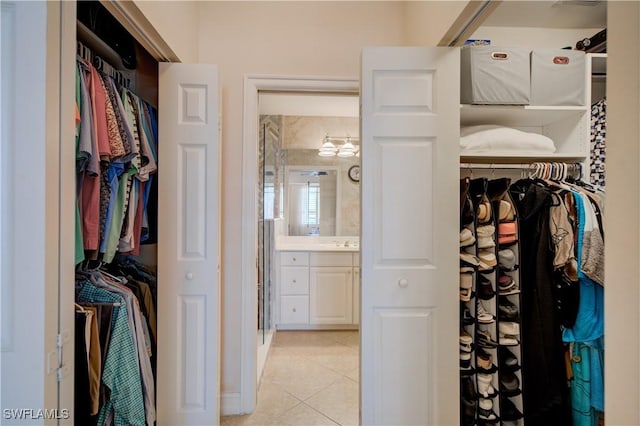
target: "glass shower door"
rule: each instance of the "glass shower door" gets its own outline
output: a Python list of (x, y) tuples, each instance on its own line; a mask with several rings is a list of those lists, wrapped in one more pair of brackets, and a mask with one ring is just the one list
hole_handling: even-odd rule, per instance
[(274, 324), (272, 318), (272, 303), (274, 296), (273, 284), (274, 228), (274, 219), (279, 217), (280, 196), (279, 171), (280, 142), (279, 127), (275, 117), (266, 116), (261, 118), (259, 153), (259, 188), (260, 196), (258, 202), (259, 215), (258, 234), (258, 313), (257, 324), (260, 344), (264, 343), (267, 335)]

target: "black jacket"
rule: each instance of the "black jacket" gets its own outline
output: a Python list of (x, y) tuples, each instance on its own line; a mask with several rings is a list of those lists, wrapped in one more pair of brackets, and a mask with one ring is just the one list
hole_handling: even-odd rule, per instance
[(529, 179), (522, 179), (512, 184), (509, 190), (519, 218), (520, 260), (522, 372), (523, 381), (522, 385), (525, 425), (572, 425), (568, 393), (560, 319), (556, 311), (553, 290), (553, 253), (549, 229), (549, 209), (554, 198), (542, 182)]

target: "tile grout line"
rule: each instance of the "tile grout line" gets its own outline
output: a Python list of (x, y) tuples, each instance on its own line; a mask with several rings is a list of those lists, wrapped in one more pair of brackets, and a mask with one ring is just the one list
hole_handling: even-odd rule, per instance
[[(332, 417), (332, 416), (310, 405), (308, 401), (327, 389), (341, 381), (346, 381), (353, 384), (359, 384), (359, 368), (356, 368), (349, 372), (344, 372), (337, 370), (318, 361), (312, 356), (293, 352), (295, 353), (289, 355), (315, 367), (322, 368), (335, 374), (337, 378), (326, 385), (317, 390), (307, 397), (303, 399), (297, 396), (287, 389), (285, 385), (271, 382), (267, 379), (271, 385), (273, 385), (286, 395), (293, 398), (297, 402), (294, 406), (275, 416), (268, 415), (269, 420), (274, 421), (282, 420), (286, 422), (290, 413), (295, 409), (300, 408), (302, 403), (305, 408), (309, 408), (323, 417), (339, 426), (343, 424)], [(304, 351), (313, 351), (313, 347), (317, 345), (323, 345), (322, 347), (348, 348), (350, 353), (352, 349), (359, 354), (359, 347), (352, 344), (339, 341), (329, 335), (325, 336), (317, 333), (312, 339), (304, 335), (307, 333), (301, 332), (287, 336), (287, 342), (279, 341), (276, 334), (273, 344), (273, 348), (281, 348), (285, 351), (288, 349), (300, 348)], [(358, 372), (358, 381), (346, 375), (352, 374), (357, 370)], [(271, 353), (266, 362), (265, 371), (268, 364), (275, 359)], [(232, 425), (234, 415), (226, 420), (225, 424)], [(253, 414), (256, 414), (257, 410), (247, 416), (245, 420), (250, 419)], [(307, 343), (299, 341), (305, 339), (311, 340)], [(343, 340), (351, 342), (351, 340), (343, 339)], [(355, 404), (359, 405), (359, 401)], [(320, 340), (320, 342), (314, 340)]]
[(325, 413), (308, 404), (306, 404), (303, 400), (302, 404), (303, 404), (314, 411), (318, 413), (324, 417), (328, 419), (334, 423), (339, 426), (342, 426), (342, 424)]

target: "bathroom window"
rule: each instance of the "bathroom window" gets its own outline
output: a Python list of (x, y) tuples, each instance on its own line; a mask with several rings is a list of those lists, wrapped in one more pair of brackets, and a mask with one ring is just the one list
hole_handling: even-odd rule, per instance
[(264, 213), (264, 219), (274, 219), (274, 215), (275, 193), (274, 184), (272, 183), (265, 182), (264, 187), (263, 197)]
[(320, 184), (316, 183), (308, 182), (307, 193), (307, 218), (306, 225), (312, 226), (319, 225), (319, 216), (320, 194)]

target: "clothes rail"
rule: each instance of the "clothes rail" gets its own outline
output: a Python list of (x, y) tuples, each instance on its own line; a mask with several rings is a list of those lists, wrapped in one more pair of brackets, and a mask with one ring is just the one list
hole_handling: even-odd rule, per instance
[(542, 162), (534, 162), (536, 163), (516, 164), (475, 163), (460, 163), (460, 168), (469, 169), (504, 170), (515, 170), (528, 171), (530, 177), (554, 180), (564, 180), (568, 178), (579, 180), (582, 178), (582, 163)]
[(460, 163), (460, 168), (472, 169), (504, 169), (527, 170), (531, 169), (531, 163), (523, 164), (498, 164), (490, 163), (492, 164), (484, 163)]
[(119, 70), (123, 70), (126, 68), (119, 54), (99, 37), (94, 32), (81, 22), (77, 20), (77, 40), (79, 41), (97, 55), (105, 59), (110, 64)]

